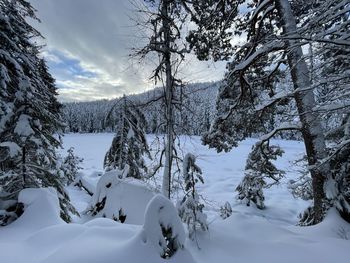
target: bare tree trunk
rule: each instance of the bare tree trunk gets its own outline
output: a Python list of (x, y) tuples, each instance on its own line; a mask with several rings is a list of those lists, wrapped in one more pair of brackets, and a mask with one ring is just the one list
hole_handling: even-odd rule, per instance
[[(302, 133), (307, 154), (308, 164), (312, 167), (322, 159), (326, 157), (326, 148), (323, 129), (320, 120), (319, 114), (312, 111), (316, 103), (314, 94), (312, 89), (309, 89), (311, 86), (309, 70), (307, 65), (303, 57), (301, 46), (298, 40), (288, 40), (288, 45), (290, 49), (288, 53), (288, 63), (291, 69), (292, 80), (295, 90), (304, 90), (295, 93), (295, 98), (299, 116), (302, 126)], [(319, 168), (311, 169), (314, 204), (314, 224), (318, 223), (322, 221), (324, 214), (324, 209), (325, 195), (324, 186), (325, 180), (330, 173), (330, 169), (328, 163)], [(295, 33), (297, 28), (295, 18), (292, 12), (290, 4), (288, 0), (275, 0), (276, 7), (280, 15), (283, 27), (284, 33), (290, 35)]]
[(22, 171), (23, 189), (26, 188), (26, 172), (27, 174), (26, 167), (26, 149), (24, 145), (22, 148)]
[(173, 88), (174, 82), (172, 74), (171, 61), (171, 53), (170, 49), (171, 37), (171, 30), (168, 17), (170, 16), (168, 12), (170, 3), (169, 0), (164, 0), (162, 4), (161, 11), (163, 18), (164, 48), (164, 55), (166, 79), (165, 82), (165, 92), (166, 122), (166, 134), (165, 157), (165, 163), (163, 177), (162, 189), (163, 193), (166, 197), (170, 198), (171, 178), (171, 172), (173, 160), (174, 131), (174, 123), (173, 100)]

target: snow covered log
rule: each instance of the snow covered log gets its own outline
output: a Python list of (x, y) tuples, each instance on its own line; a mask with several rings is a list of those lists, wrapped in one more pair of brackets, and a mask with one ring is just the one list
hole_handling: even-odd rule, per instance
[(93, 185), (83, 177), (83, 174), (79, 174), (79, 175), (75, 180), (73, 184), (78, 187), (82, 188), (83, 189), (92, 197), (95, 192), (96, 191), (94, 185)]

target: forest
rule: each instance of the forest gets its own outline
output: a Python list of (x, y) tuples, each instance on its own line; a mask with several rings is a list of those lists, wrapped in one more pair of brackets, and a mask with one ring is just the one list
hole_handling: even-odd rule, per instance
[[(101, 100), (92, 98), (84, 101), (62, 101), (61, 92), (74, 88), (68, 73), (64, 82), (47, 54), (51, 44), (39, 30), (41, 13), (30, 0), (0, 0), (0, 259), (12, 263), (65, 262), (249, 262), (344, 262), (349, 257), (350, 221), (350, 0), (124, 0), (114, 4), (122, 7), (127, 2), (138, 40), (127, 43), (128, 61), (135, 61), (141, 71), (151, 70), (146, 78), (152, 83), (151, 89), (135, 92), (125, 87), (119, 96)], [(226, 63), (221, 80), (189, 81), (184, 74), (202, 63)], [(72, 71), (78, 79), (98, 79), (98, 68), (93, 74), (83, 70), (84, 66), (92, 71), (92, 65), (80, 62), (79, 67), (72, 64), (76, 59), (73, 54), (61, 71)], [(106, 12), (109, 0), (102, 0), (100, 13)], [(86, 11), (93, 0), (79, 2)], [(99, 34), (114, 33), (98, 30)]]

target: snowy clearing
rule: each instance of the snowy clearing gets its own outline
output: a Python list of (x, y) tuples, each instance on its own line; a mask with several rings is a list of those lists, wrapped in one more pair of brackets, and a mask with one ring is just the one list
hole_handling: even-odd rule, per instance
[[(185, 154), (191, 151), (197, 158), (198, 164), (202, 169), (205, 183), (199, 187), (199, 192), (205, 199), (205, 211), (208, 215), (209, 233), (198, 234), (198, 244), (187, 239), (184, 248), (179, 250), (170, 260), (161, 259), (157, 250), (142, 241), (142, 224), (122, 224), (106, 218), (91, 219), (90, 217), (75, 218), (76, 223), (67, 224), (59, 218), (58, 202), (50, 189), (33, 190), (24, 190), (20, 196), (26, 207), (25, 213), (14, 223), (6, 227), (0, 228), (0, 262), (13, 263), (37, 263), (42, 262), (55, 263), (82, 262), (86, 263), (113, 262), (198, 262), (202, 263), (219, 262), (264, 262), (269, 263), (292, 262), (346, 262), (349, 256), (350, 246), (350, 225), (342, 221), (334, 210), (330, 211), (326, 219), (321, 224), (310, 227), (301, 227), (295, 226), (298, 220), (297, 215), (308, 206), (307, 202), (294, 199), (287, 188), (287, 180), (297, 177), (297, 169), (292, 162), (303, 155), (303, 146), (302, 142), (277, 140), (272, 142), (280, 145), (286, 152), (283, 157), (277, 160), (276, 165), (286, 171), (286, 179), (279, 185), (265, 191), (266, 201), (266, 209), (261, 211), (252, 206), (248, 207), (236, 201), (234, 189), (242, 179), (246, 158), (255, 140), (245, 140), (240, 146), (229, 153), (217, 153), (201, 145), (199, 137), (181, 137), (181, 144)], [(62, 155), (70, 147), (74, 147), (76, 154), (84, 159), (82, 174), (89, 183), (96, 185), (103, 171), (102, 167), (104, 155), (111, 143), (114, 134), (69, 134), (64, 137), (64, 148)], [(70, 186), (69, 191), (73, 203), (80, 212), (85, 210), (91, 202), (91, 196), (76, 187)], [(219, 217), (219, 209), (227, 201), (231, 204), (233, 211), (232, 216), (224, 220)], [(151, 142), (153, 135), (147, 138)], [(174, 195), (174, 203), (178, 199)]]

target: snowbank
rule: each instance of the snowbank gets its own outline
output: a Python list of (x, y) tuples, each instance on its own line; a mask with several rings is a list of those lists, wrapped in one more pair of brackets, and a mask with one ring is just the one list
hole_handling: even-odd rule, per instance
[(24, 205), (24, 212), (15, 222), (10, 225), (12, 227), (19, 227), (32, 230), (39, 229), (49, 226), (59, 224), (64, 224), (64, 221), (60, 217), (60, 211), (59, 202), (55, 188), (29, 188), (23, 190), (19, 193), (18, 202), (23, 203)]
[[(113, 170), (105, 173), (99, 180), (94, 194), (92, 198), (91, 204), (87, 211), (94, 216), (100, 217), (104, 217), (131, 224), (143, 224), (143, 220), (146, 206), (155, 194), (140, 181), (132, 178), (119, 179), (120, 171)], [(121, 220), (121, 216), (126, 216), (125, 221)]]

